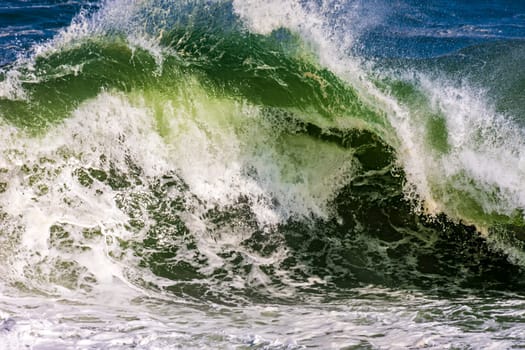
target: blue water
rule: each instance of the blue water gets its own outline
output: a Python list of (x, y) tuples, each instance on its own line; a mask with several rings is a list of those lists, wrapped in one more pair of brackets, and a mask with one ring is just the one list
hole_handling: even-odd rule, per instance
[(17, 56), (26, 54), (34, 44), (40, 43), (53, 37), (62, 28), (70, 24), (72, 18), (82, 10), (87, 10), (92, 9), (96, 5), (94, 1), (71, 0), (60, 0), (50, 1), (46, 0), (14, 1), (9, 0), (0, 2), (0, 65), (4, 65), (15, 60)]
[[(341, 14), (351, 10), (357, 5), (364, 17), (363, 22), (368, 23), (367, 17), (371, 18), (370, 24), (361, 35), (355, 49), (360, 54), (383, 57), (433, 57), (450, 53), (466, 47), (486, 42), (514, 39), (525, 40), (525, 1), (508, 0), (460, 1), (393, 1), (374, 0), (372, 1), (342, 1)], [(9, 0), (0, 2), (0, 65), (13, 61), (17, 55), (26, 53), (34, 44), (51, 38), (62, 28), (68, 25), (74, 16), (82, 10), (89, 12), (97, 8), (100, 3), (96, 1), (76, 0), (39, 0), (17, 1)]]
[(448, 1), (444, 0), (432, 1), (415, 1), (401, 1), (377, 3), (372, 4), (371, 13), (378, 7), (384, 9), (385, 16), (382, 22), (372, 28), (364, 34), (361, 40), (365, 53), (385, 57), (431, 57), (448, 54), (466, 47), (492, 41), (515, 39), (525, 39), (525, 1), (506, 1)]

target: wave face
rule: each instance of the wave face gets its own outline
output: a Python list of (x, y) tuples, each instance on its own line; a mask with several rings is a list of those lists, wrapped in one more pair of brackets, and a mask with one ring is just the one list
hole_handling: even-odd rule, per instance
[(437, 2), (431, 6), (408, 0), (391, 4), (385, 1), (215, 1), (111, 0), (96, 2), (42, 0), (30, 4), (8, 0), (0, 9), (0, 133), (0, 320), (0, 335), (6, 348), (190, 348), (244, 347), (256, 349), (430, 347), (523, 347), (525, 240), (525, 107), (524, 100), (525, 8), (515, 2), (502, 1), (479, 4)]

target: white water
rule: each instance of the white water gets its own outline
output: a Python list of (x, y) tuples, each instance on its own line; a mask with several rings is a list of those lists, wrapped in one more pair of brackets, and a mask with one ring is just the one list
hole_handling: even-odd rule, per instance
[[(34, 349), (126, 349), (130, 347), (145, 349), (163, 349), (177, 347), (188, 349), (245, 347), (271, 349), (299, 349), (310, 347), (335, 349), (352, 346), (395, 349), (414, 348), (448, 348), (505, 349), (513, 346), (524, 346), (522, 336), (523, 326), (510, 322), (502, 324), (496, 323), (492, 317), (476, 310), (482, 309), (485, 303), (490, 302), (501, 319), (524, 319), (524, 302), (517, 298), (499, 302), (489, 299), (469, 298), (456, 302), (431, 299), (415, 294), (407, 295), (380, 289), (363, 289), (358, 291), (343, 304), (335, 303), (329, 307), (319, 304), (286, 306), (278, 305), (254, 306), (235, 308), (210, 305), (185, 304), (155, 300), (131, 302), (121, 306), (113, 305), (105, 306), (82, 303), (71, 304), (53, 300), (46, 301), (32, 298), (11, 300), (2, 297), (3, 316), (17, 315), (11, 331), (2, 330), (0, 348), (11, 349), (30, 347)], [(391, 301), (384, 299), (387, 294)], [(23, 299), (24, 307), (19, 306)], [(476, 325), (469, 326), (469, 321)]]

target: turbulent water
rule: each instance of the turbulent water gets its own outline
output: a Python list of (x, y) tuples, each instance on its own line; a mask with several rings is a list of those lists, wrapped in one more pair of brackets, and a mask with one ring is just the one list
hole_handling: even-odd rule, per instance
[(403, 349), (407, 348), (500, 349), (525, 348), (525, 2), (505, 0), (489, 1), (284, 0), (275, 1), (121, 0), (10, 0), (0, 3), (0, 325), (0, 349), (303, 349)]

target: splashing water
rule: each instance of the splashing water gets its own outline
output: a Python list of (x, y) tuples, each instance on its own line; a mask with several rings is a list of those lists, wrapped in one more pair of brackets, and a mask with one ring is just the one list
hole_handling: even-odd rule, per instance
[[(44, 0), (29, 4), (9, 1), (0, 6), (0, 57), (0, 241), (0, 348), (68, 349), (251, 348), (257, 349), (344, 348), (506, 348), (523, 346), (524, 228), (523, 105), (523, 6), (498, 2), (469, 9), (463, 3), (426, 5), (407, 0), (393, 4), (382, 1), (143, 1), (49, 2)], [(40, 15), (32, 26), (49, 30), (15, 36)], [(16, 26), (4, 22), (5, 14), (19, 14)], [(69, 20), (47, 21), (60, 9)], [(456, 10), (457, 19), (445, 19)]]

